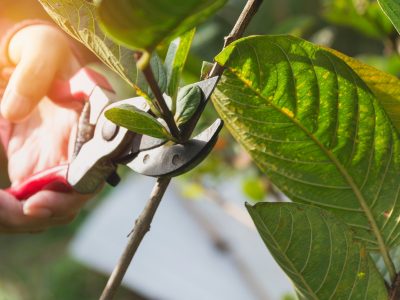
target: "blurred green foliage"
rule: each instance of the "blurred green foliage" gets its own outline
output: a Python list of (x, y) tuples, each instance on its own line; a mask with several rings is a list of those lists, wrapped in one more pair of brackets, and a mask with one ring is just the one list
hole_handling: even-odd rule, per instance
[[(69, 243), (90, 211), (85, 209), (71, 225), (53, 228), (42, 234), (12, 235), (0, 235), (0, 300), (75, 300), (79, 299), (94, 300), (98, 298), (107, 281), (107, 277), (83, 266), (72, 259), (69, 255), (67, 249)], [(145, 299), (123, 288), (118, 295), (117, 299), (126, 300), (138, 300)]]

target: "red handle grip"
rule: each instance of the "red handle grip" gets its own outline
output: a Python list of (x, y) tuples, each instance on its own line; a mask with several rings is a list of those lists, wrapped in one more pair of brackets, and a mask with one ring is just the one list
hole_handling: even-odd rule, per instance
[(68, 165), (62, 165), (37, 173), (19, 184), (6, 190), (9, 193), (19, 200), (25, 200), (42, 190), (49, 190), (59, 192), (67, 193), (72, 191), (73, 189), (69, 184), (66, 178), (67, 178)]

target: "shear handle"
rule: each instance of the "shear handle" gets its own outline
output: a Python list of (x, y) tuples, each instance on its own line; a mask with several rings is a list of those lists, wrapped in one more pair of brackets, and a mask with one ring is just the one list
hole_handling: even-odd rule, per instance
[(67, 165), (64, 165), (51, 168), (35, 174), (24, 181), (20, 183), (16, 186), (6, 189), (6, 193), (7, 192), (12, 195), (19, 200), (25, 200), (39, 192), (43, 190), (49, 190), (57, 192), (61, 192), (65, 193), (70, 192), (73, 190), (67, 181), (66, 176), (68, 167)]

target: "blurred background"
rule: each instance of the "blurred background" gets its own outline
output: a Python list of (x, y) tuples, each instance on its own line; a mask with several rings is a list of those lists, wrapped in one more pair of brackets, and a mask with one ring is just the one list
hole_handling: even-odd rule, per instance
[[(203, 299), (210, 300), (295, 299), (290, 284), (273, 261), (259, 238), (244, 208), (243, 202), (274, 201), (288, 201), (256, 167), (242, 149), (234, 141), (228, 132), (224, 131), (212, 155), (196, 170), (175, 180), (160, 209), (155, 222), (129, 272), (117, 299)], [(0, 300), (60, 300), (97, 299), (107, 280), (107, 274), (112, 269), (124, 247), (129, 232), (150, 191), (152, 180), (130, 175), (126, 175), (121, 186), (113, 190), (107, 188), (95, 200), (90, 203), (73, 223), (67, 226), (52, 229), (38, 235), (0, 236)], [(374, 0), (264, 0), (262, 7), (248, 29), (247, 34), (291, 34), (338, 50), (397, 76), (400, 71), (400, 60), (398, 56), (398, 35)], [(221, 48), (224, 36), (228, 34), (245, 3), (245, 0), (231, 0), (217, 15), (198, 28), (184, 76), (185, 84), (198, 80), (203, 61), (211, 61)], [(19, 0), (0, 0), (0, 18), (7, 12), (8, 19), (16, 20), (20, 18), (19, 10), (36, 11), (37, 16), (46, 17), (37, 2), (32, 1), (32, 7), (18, 5)], [(210, 104), (201, 122), (204, 127), (217, 117)], [(130, 174), (127, 170), (121, 170), (122, 174)]]

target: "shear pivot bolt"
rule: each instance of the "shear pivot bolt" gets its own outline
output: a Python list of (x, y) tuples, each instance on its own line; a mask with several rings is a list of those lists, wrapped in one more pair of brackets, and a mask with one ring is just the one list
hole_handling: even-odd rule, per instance
[(143, 158), (143, 163), (145, 164), (149, 161), (150, 157), (149, 153), (148, 155), (147, 153)]
[(176, 154), (175, 154), (172, 159), (172, 164), (176, 166), (177, 166), (183, 162), (180, 155)]
[(118, 133), (120, 127), (108, 120), (104, 123), (104, 124), (102, 130), (102, 134), (103, 138), (107, 141), (110, 141), (114, 139)]

